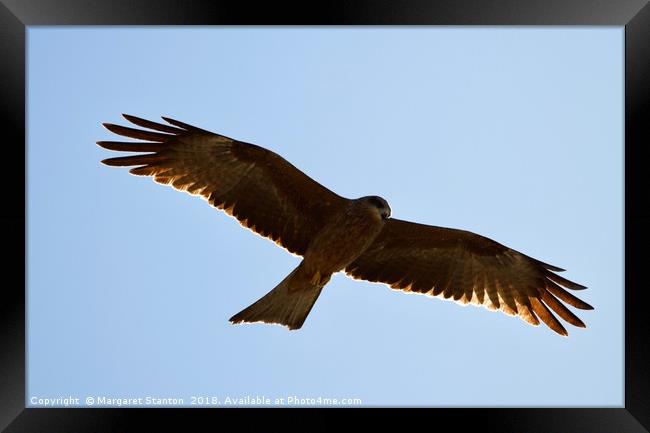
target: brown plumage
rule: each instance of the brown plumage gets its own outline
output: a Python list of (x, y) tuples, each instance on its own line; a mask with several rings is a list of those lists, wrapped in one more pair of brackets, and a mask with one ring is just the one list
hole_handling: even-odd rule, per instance
[(584, 310), (593, 308), (564, 289), (578, 290), (586, 288), (555, 274), (564, 270), (534, 259), (482, 236), (467, 231), (424, 225), (390, 218), (390, 208), (385, 200), (374, 195), (353, 200), (341, 197), (313, 180), (275, 153), (256, 145), (242, 142), (165, 117), (166, 125), (124, 114), (128, 121), (147, 130), (108, 124), (103, 125), (113, 133), (144, 141), (131, 143), (110, 141), (96, 142), (103, 148), (140, 154), (107, 159), (101, 162), (111, 166), (137, 166), (129, 171), (133, 174), (153, 177), (155, 181), (204, 198), (212, 205), (235, 217), (241, 224), (303, 258), (299, 266), (264, 297), (231, 318), (232, 323), (249, 322), (277, 323), (293, 329), (300, 328), (333, 273), (343, 271), (353, 278), (384, 283), (395, 289), (438, 297), (464, 304), (472, 304), (518, 316), (532, 325), (538, 325), (540, 319), (557, 334), (567, 335), (567, 331), (553, 313), (574, 326), (585, 327), (584, 323), (562, 303)]

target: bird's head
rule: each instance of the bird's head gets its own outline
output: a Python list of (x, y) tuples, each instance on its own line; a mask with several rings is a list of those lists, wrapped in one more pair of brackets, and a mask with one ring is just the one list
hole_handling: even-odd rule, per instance
[(381, 218), (385, 220), (391, 216), (391, 209), (389, 205), (386, 200), (378, 196), (368, 196), (358, 199), (369, 204), (377, 209)]

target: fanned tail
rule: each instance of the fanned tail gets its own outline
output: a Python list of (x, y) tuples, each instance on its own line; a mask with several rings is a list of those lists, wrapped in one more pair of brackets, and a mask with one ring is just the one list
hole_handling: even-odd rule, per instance
[(305, 273), (302, 264), (295, 269), (281, 282), (267, 294), (251, 305), (229, 319), (233, 324), (242, 323), (253, 323), (258, 322), (279, 324), (287, 327), (291, 330), (300, 329), (321, 292), (326, 281), (315, 282)]

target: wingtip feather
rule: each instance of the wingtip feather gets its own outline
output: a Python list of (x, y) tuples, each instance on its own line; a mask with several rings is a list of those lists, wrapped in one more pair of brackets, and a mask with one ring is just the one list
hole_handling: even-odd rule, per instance
[(128, 166), (142, 165), (155, 164), (158, 159), (156, 154), (140, 154), (140, 155), (121, 157), (110, 158), (102, 160), (101, 162), (106, 165), (111, 166), (115, 166), (119, 167)]
[(192, 125), (176, 120), (167, 116), (162, 116), (160, 117), (168, 123), (175, 126), (175, 127), (180, 128), (186, 131), (190, 131), (209, 132), (202, 129)]
[(175, 124), (179, 122), (170, 117), (166, 116), (161, 116), (162, 119), (167, 122), (174, 125)]
[(531, 306), (538, 317), (540, 319), (552, 330), (557, 333), (564, 336), (568, 336), (568, 333), (564, 327), (548, 308), (541, 300), (536, 297), (531, 296), (529, 298)]
[(587, 288), (587, 287), (581, 284), (576, 283), (565, 278), (552, 272), (548, 271), (545, 273), (547, 278), (562, 286), (572, 290), (583, 290)]
[(121, 116), (126, 120), (132, 123), (136, 123), (140, 118), (139, 118), (136, 116), (124, 113), (121, 113)]

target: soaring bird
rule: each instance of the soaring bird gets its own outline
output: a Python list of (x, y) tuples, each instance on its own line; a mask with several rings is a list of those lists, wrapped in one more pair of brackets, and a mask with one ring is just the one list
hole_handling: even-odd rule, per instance
[(350, 200), (338, 195), (321, 185), (277, 154), (260, 146), (230, 138), (163, 116), (166, 125), (129, 115), (122, 116), (141, 129), (106, 123), (102, 124), (113, 133), (141, 141), (135, 142), (97, 141), (98, 145), (109, 150), (139, 153), (102, 160), (108, 166), (134, 166), (129, 173), (141, 176), (151, 176), (155, 181), (204, 198), (211, 205), (234, 217), (245, 227), (272, 240), (290, 252), (303, 257), (301, 263), (267, 294), (231, 318), (231, 323), (258, 322), (281, 324), (292, 330), (301, 328), (322, 290), (334, 273), (342, 271), (352, 278), (387, 284), (393, 289), (423, 294), (464, 304), (471, 304), (517, 316), (535, 327), (541, 321), (558, 334), (568, 336), (567, 331), (553, 312), (572, 325), (580, 327), (586, 326), (565, 304), (581, 309), (594, 309), (565, 289), (578, 290), (587, 288), (557, 275), (564, 269), (547, 264), (480, 235), (468, 231), (427, 225), (391, 218), (391, 210), (386, 199), (373, 195)]

